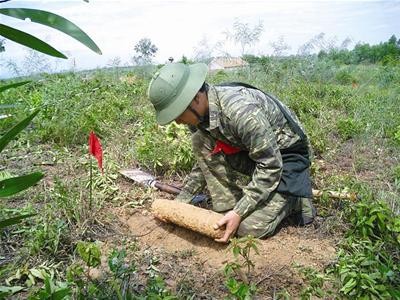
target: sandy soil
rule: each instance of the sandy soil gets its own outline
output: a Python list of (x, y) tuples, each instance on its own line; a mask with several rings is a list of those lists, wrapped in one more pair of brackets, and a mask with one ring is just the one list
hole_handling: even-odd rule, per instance
[[(162, 222), (155, 218), (149, 210), (142, 209), (119, 208), (114, 212), (118, 217), (126, 234), (137, 239), (143, 252), (150, 250), (159, 255), (161, 263), (159, 267), (170, 287), (175, 288), (186, 278), (195, 278), (192, 288), (197, 291), (203, 290), (203, 296), (198, 293), (200, 299), (218, 299), (224, 293), (222, 269), (226, 263), (233, 260), (233, 256), (228, 249), (228, 245), (217, 243), (208, 237), (173, 224)], [(314, 268), (321, 270), (333, 261), (335, 257), (335, 242), (334, 238), (321, 233), (315, 226), (303, 227), (295, 227), (284, 223), (277, 233), (272, 237), (260, 241), (259, 250), (259, 255), (253, 254), (252, 259), (255, 264), (255, 268), (250, 278), (259, 288), (259, 299), (268, 299), (275, 292), (284, 289), (290, 291), (291, 295), (296, 297), (301, 289), (302, 280), (297, 271), (295, 265)]]

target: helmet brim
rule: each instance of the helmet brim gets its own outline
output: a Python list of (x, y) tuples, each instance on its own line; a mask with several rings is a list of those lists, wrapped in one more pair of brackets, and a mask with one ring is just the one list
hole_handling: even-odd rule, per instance
[(188, 78), (186, 83), (179, 94), (178, 94), (173, 102), (162, 110), (156, 112), (156, 117), (157, 123), (161, 125), (165, 125), (173, 121), (181, 115), (187, 108), (205, 81), (208, 69), (207, 65), (201, 63), (189, 65), (189, 73)]

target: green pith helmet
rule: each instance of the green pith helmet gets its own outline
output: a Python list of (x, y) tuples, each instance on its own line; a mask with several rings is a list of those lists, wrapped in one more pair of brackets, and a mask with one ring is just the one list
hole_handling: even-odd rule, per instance
[(186, 65), (182, 63), (170, 63), (161, 68), (159, 71), (154, 74), (149, 86), (148, 92), (148, 96), (156, 111), (156, 116), (157, 122), (161, 125), (165, 125), (173, 121), (185, 111), (201, 87), (205, 80), (207, 73), (207, 67), (205, 64), (201, 63), (190, 65)]

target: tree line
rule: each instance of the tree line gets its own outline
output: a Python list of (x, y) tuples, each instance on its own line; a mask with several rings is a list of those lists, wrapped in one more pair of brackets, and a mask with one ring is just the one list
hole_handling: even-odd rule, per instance
[(346, 64), (371, 63), (381, 63), (385, 65), (390, 64), (399, 64), (400, 60), (400, 39), (397, 39), (395, 35), (392, 35), (388, 41), (380, 43), (376, 45), (371, 45), (367, 43), (360, 43), (355, 46), (353, 50), (343, 49), (337, 49), (333, 48), (328, 51), (321, 50), (318, 54), (318, 58), (327, 58)]

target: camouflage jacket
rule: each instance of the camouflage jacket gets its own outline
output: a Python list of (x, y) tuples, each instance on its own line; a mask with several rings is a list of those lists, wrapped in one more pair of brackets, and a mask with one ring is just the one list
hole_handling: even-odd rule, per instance
[[(243, 217), (251, 213), (259, 202), (267, 199), (271, 192), (275, 190), (279, 183), (282, 171), (282, 158), (279, 150), (288, 148), (300, 140), (299, 136), (292, 131), (285, 117), (272, 99), (259, 90), (237, 87), (210, 86), (208, 93), (209, 109), (209, 125), (206, 129), (213, 138), (249, 152), (249, 158), (255, 162), (256, 167), (250, 182), (243, 190), (243, 196), (236, 204), (234, 211)], [(190, 174), (183, 190), (185, 194), (195, 194), (206, 185), (199, 167), (195, 166)], [(283, 103), (282, 105), (298, 125), (302, 128), (297, 118)]]

